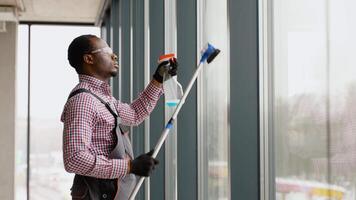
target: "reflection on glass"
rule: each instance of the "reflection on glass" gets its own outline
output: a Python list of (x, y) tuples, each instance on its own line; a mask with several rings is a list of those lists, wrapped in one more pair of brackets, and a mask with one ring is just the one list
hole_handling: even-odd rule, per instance
[(31, 83), (30, 92), (30, 173), (30, 199), (39, 200), (60, 200), (71, 199), (70, 194), (70, 189), (72, 182), (73, 175), (65, 172), (62, 161), (62, 125), (60, 121), (60, 116), (69, 92), (78, 82), (78, 78), (74, 69), (70, 67), (67, 58), (67, 49), (71, 41), (76, 37), (83, 34), (90, 34), (99, 35), (99, 28), (89, 27), (63, 26), (47, 26), (33, 25), (31, 28), (31, 75), (30, 79)]
[(199, 182), (202, 193), (200, 199), (223, 200), (230, 198), (229, 167), (229, 140), (228, 142), (229, 134), (228, 112), (229, 96), (229, 79), (228, 38), (227, 1), (204, 0), (202, 14), (203, 14), (202, 35), (202, 45), (210, 43), (222, 51), (209, 66), (204, 66), (203, 71), (200, 77), (202, 78), (200, 88), (199, 97), (201, 105), (200, 110), (200, 126), (199, 130), (201, 137), (199, 144), (203, 147), (200, 156), (200, 164), (199, 173), (201, 177)]
[(16, 110), (15, 133), (15, 195), (15, 200), (22, 200), (27, 198), (27, 128), (28, 102), (28, 60), (28, 25), (19, 25), (18, 28), (17, 60), (16, 75)]
[(356, 32), (356, 26), (353, 20), (356, 15), (352, 8), (356, 7), (356, 2), (347, 0), (333, 1), (318, 0), (314, 1), (302, 0), (298, 1), (290, 0), (273, 0), (273, 7), (273, 122), (275, 149), (276, 200), (356, 200), (356, 110), (354, 104), (356, 100), (356, 72), (354, 55), (356, 51), (356, 40), (354, 36)]

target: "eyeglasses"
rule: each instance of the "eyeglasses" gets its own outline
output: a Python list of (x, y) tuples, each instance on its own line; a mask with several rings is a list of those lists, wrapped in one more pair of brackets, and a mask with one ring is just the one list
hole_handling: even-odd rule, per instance
[(101, 52), (106, 53), (110, 55), (114, 54), (113, 53), (113, 50), (109, 47), (102, 47), (104, 48), (100, 48), (92, 51), (90, 53), (94, 54), (97, 53)]

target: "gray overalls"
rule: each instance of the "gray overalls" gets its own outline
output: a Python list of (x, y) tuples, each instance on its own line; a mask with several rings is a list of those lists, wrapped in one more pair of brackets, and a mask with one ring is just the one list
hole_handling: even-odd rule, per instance
[[(129, 197), (136, 183), (136, 178), (134, 174), (128, 174), (122, 179), (102, 179), (91, 177), (79, 175), (76, 174), (74, 178), (72, 189), (72, 199), (75, 200), (125, 200), (129, 199)], [(98, 96), (87, 89), (81, 88), (71, 93), (68, 98), (69, 99), (75, 95), (80, 93), (85, 92), (89, 93), (95, 97), (103, 103), (108, 110), (113, 116), (115, 119), (115, 126), (113, 130), (115, 132), (117, 139), (117, 143), (115, 147), (109, 155), (109, 158), (114, 159), (134, 159), (133, 151), (132, 146), (128, 137), (129, 127), (121, 125), (121, 119), (118, 115), (116, 109), (113, 110), (110, 105)]]
[[(117, 136), (117, 143), (113, 151), (110, 153), (109, 158), (126, 159), (129, 155), (130, 159), (134, 159), (133, 150), (132, 151), (132, 146), (128, 137), (128, 127), (122, 126), (121, 123), (121, 118), (118, 116), (116, 117), (117, 125), (115, 129), (115, 132)], [(117, 192), (115, 198), (115, 200), (128, 200), (131, 193), (136, 183), (136, 178), (134, 174), (131, 173), (126, 175), (122, 180), (118, 179), (117, 188)]]

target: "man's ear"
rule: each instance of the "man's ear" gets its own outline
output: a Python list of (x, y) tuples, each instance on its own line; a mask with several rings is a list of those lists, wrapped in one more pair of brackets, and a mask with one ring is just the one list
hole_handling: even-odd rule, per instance
[(94, 63), (93, 58), (94, 57), (90, 54), (85, 54), (84, 53), (83, 58), (84, 63), (91, 64), (93, 64)]

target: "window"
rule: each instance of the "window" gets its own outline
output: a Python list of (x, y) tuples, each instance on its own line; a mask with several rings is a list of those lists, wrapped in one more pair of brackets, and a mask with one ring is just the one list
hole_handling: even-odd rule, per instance
[(208, 42), (220, 49), (221, 53), (213, 62), (204, 66), (200, 79), (198, 87), (199, 124), (199, 161), (199, 199), (211, 199), (217, 200), (230, 199), (230, 187), (229, 150), (229, 107), (229, 90), (230, 92), (229, 69), (228, 26), (227, 1), (204, 0), (200, 1), (201, 5), (197, 4), (199, 9), (198, 13), (200, 26), (198, 44), (202, 46)]
[(62, 161), (62, 124), (60, 121), (61, 112), (71, 89), (77, 84), (78, 80), (76, 73), (69, 65), (67, 58), (67, 49), (71, 41), (77, 36), (84, 34), (92, 34), (99, 35), (99, 28), (68, 26), (21, 25), (19, 28), (19, 36), (17, 86), (17, 120), (18, 118), (16, 131), (17, 137), (16, 177), (17, 185), (16, 199), (22, 199), (26, 198), (26, 183), (25, 179), (27, 166), (26, 162), (27, 146), (25, 142), (27, 138), (26, 124), (27, 116), (27, 81), (28, 35), (28, 31), (31, 31), (30, 46), (30, 87), (29, 91), (30, 101), (30, 135), (29, 152), (30, 163), (29, 168), (30, 172), (29, 177), (29, 198), (37, 200), (46, 199), (71, 199), (70, 194), (70, 189), (73, 175), (65, 172)]
[(356, 32), (356, 26), (353, 20), (356, 15), (352, 8), (356, 7), (356, 2), (344, 0), (336, 1), (312, 1), (274, 0), (271, 12), (273, 17), (271, 28), (272, 32), (272, 80), (273, 84), (270, 93), (273, 116), (270, 121), (274, 138), (275, 192), (277, 200), (306, 200), (313, 199), (356, 200), (356, 115), (354, 103), (356, 99), (356, 72), (354, 55), (356, 51), (356, 40), (354, 36)]

